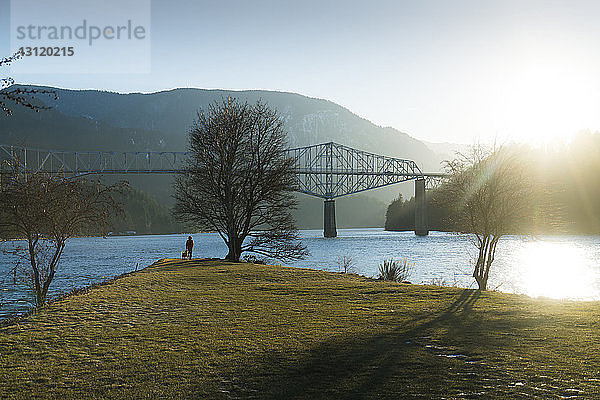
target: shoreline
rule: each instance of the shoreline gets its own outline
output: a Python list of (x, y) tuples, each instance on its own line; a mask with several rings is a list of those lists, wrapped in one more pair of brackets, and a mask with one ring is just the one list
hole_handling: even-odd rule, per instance
[(532, 299), (525, 296), (447, 287), (389, 283), (352, 275), (300, 268), (201, 260), (162, 259), (144, 268), (66, 296), (17, 323), (0, 327), (0, 391), (12, 398), (26, 398), (35, 393), (44, 398), (89, 396), (96, 398), (117, 397), (210, 398), (231, 396), (273, 398), (358, 397), (365, 398), (434, 397), (459, 397), (460, 393), (483, 393), (487, 399), (525, 396), (554, 397), (577, 391), (581, 397), (600, 396), (595, 366), (600, 364), (600, 350), (596, 345), (600, 327), (596, 322), (600, 303)]
[(109, 285), (120, 279), (142, 271), (152, 266), (152, 264), (143, 268), (128, 272), (123, 273), (101, 282), (95, 283), (78, 288), (75, 288), (69, 291), (59, 294), (55, 297), (50, 299), (43, 307), (34, 307), (22, 314), (15, 315), (11, 315), (5, 318), (0, 319), (0, 328), (13, 325), (18, 324), (29, 317), (38, 313), (55, 303), (65, 300), (73, 296), (84, 294), (96, 288)]
[[(11, 315), (5, 318), (0, 318), (0, 328), (13, 325), (18, 324), (23, 320), (31, 316), (36, 314), (58, 302), (65, 300), (73, 296), (85, 294), (94, 289), (111, 284), (118, 280), (145, 270), (165, 259), (158, 259), (153, 263), (142, 268), (120, 274), (106, 280), (88, 285), (79, 288), (75, 288), (65, 292), (62, 292), (55, 297), (51, 298), (43, 307), (33, 307), (22, 314), (15, 315)], [(194, 260), (205, 261), (212, 261), (221, 260), (223, 259), (207, 258), (192, 259)]]
[[(120, 274), (100, 282), (87, 285), (64, 292), (59, 293), (58, 295), (52, 298), (41, 308), (33, 307), (29, 310), (21, 314), (12, 314), (6, 317), (0, 319), (0, 328), (20, 323), (29, 317), (56, 303), (77, 295), (84, 294), (96, 288), (112, 284), (118, 280), (145, 270), (165, 260), (178, 260), (180, 259), (161, 258), (142, 268)], [(498, 293), (522, 297), (533, 300), (548, 301), (555, 301), (565, 303), (596, 303), (600, 304), (600, 299), (588, 299), (556, 298), (541, 296), (533, 297), (524, 293), (506, 292), (499, 290), (491, 289), (485, 292)], [(383, 282), (372, 276), (369, 276), (356, 273), (347, 273), (336, 271), (328, 271), (314, 267), (304, 267), (288, 266), (280, 264), (256, 264), (240, 261), (239, 264), (262, 265), (269, 267), (298, 269), (302, 270), (319, 271), (334, 274), (339, 274), (349, 276), (353, 276), (376, 282)], [(411, 285), (429, 287), (451, 288), (469, 290), (479, 290), (475, 288), (450, 285), (441, 285), (422, 283), (416, 283), (410, 282)], [(195, 258), (190, 261), (200, 262), (213, 261), (229, 262), (219, 258)]]

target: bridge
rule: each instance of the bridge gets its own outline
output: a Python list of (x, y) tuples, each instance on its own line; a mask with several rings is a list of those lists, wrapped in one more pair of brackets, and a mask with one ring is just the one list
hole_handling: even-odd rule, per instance
[[(437, 173), (423, 173), (414, 161), (378, 155), (331, 142), (287, 150), (287, 155), (295, 160), (294, 172), (297, 178), (296, 191), (324, 199), (324, 237), (337, 237), (335, 210), (335, 199), (344, 196), (411, 180), (415, 181), (415, 234), (422, 236), (428, 235), (425, 190), (446, 178), (447, 174)], [(0, 165), (15, 164), (23, 171), (52, 173), (72, 177), (78, 177), (94, 174), (174, 174), (183, 172), (188, 152), (173, 152), (81, 151), (47, 150), (20, 146), (0, 145)]]

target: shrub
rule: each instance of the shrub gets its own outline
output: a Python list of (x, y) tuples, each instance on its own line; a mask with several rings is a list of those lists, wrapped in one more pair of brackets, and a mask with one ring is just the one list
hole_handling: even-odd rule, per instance
[(339, 268), (339, 270), (344, 272), (345, 273), (352, 273), (353, 271), (354, 260), (352, 257), (348, 256), (342, 256), (337, 259), (337, 264)]
[(398, 260), (399, 259), (393, 259), (385, 260), (379, 267), (379, 272), (378, 279), (388, 281), (401, 282), (407, 280), (411, 273), (413, 265), (406, 258)]
[(434, 286), (447, 287), (451, 286), (445, 279), (441, 278), (433, 278), (426, 284)]
[(266, 265), (266, 261), (264, 259), (256, 257), (255, 255), (250, 254), (243, 256), (243, 260), (248, 263), (257, 264)]

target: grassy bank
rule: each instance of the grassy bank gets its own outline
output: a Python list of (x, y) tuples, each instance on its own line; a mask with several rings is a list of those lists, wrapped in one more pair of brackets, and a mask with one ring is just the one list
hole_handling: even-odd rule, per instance
[(0, 398), (217, 398), (396, 398), (400, 397), (447, 398), (499, 398), (529, 396), (552, 398), (575, 396), (587, 398), (600, 396), (600, 303), (568, 302), (530, 299), (522, 296), (458, 289), (376, 282), (360, 277), (309, 270), (209, 261), (163, 260), (142, 271), (56, 303), (16, 325), (0, 328)]

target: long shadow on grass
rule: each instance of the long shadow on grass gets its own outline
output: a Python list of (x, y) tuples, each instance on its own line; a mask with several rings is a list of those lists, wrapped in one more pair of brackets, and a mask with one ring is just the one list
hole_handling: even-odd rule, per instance
[[(374, 336), (324, 342), (296, 361), (290, 362), (287, 354), (271, 353), (239, 366), (233, 371), (238, 382), (229, 392), (232, 397), (281, 398), (289, 399), (348, 398), (361, 398), (450, 397), (458, 396), (466, 398), (490, 394), (495, 382), (501, 379), (503, 372), (489, 369), (476, 354), (455, 354), (460, 349), (441, 346), (427, 335), (440, 330), (447, 332), (440, 343), (469, 341), (469, 337), (484, 346), (508, 346), (510, 338), (488, 338), (485, 333), (493, 331), (494, 327), (481, 321), (478, 315), (472, 316), (473, 306), (481, 295), (480, 291), (465, 289), (447, 309), (432, 315), (424, 314), (406, 324), (386, 333)], [(465, 336), (452, 338), (451, 334)]]

